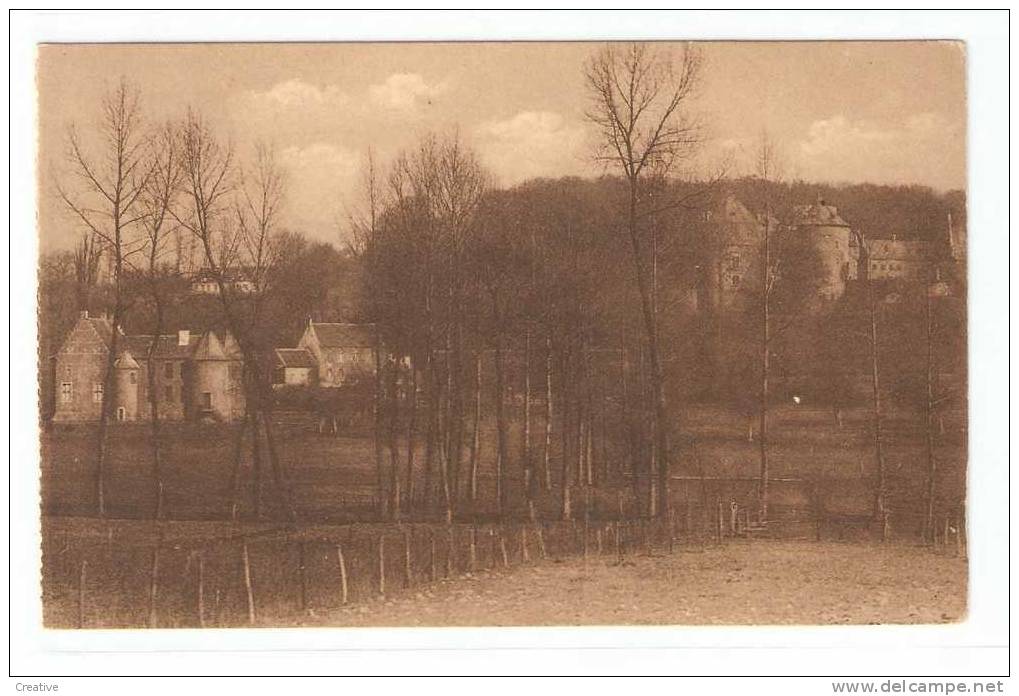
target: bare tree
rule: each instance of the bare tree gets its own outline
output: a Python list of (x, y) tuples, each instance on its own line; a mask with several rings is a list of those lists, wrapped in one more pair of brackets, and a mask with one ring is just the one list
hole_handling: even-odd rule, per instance
[[(249, 249), (260, 248), (259, 235), (269, 235), (275, 214), (275, 204), (263, 209), (259, 203), (254, 206), (255, 213), (247, 227), (233, 225), (237, 211), (238, 176), (232, 146), (221, 143), (200, 115), (189, 109), (181, 130), (181, 206), (173, 211), (174, 219), (193, 234), (201, 247), (205, 265), (217, 283), (218, 295), (225, 320), (242, 353), (247, 386), (246, 403), (250, 411), (254, 439), (258, 439), (260, 427), (264, 435), (275, 486), (288, 519), (296, 520), (296, 512), (282, 469), (273, 435), (271, 387), (269, 383), (270, 370), (252, 325), (243, 321), (242, 308), (231, 283), (227, 282), (229, 267), (237, 262), (237, 251), (243, 244)], [(260, 194), (249, 200), (260, 201)], [(276, 180), (275, 174), (266, 181)]]
[(164, 314), (168, 300), (167, 291), (171, 275), (163, 265), (164, 257), (171, 251), (172, 219), (170, 213), (180, 182), (181, 175), (176, 128), (171, 124), (167, 124), (152, 137), (151, 156), (151, 174), (140, 197), (141, 223), (147, 242), (145, 253), (147, 264), (143, 271), (144, 282), (153, 304), (154, 314), (153, 336), (147, 351), (147, 373), (152, 442), (152, 457), (156, 499), (154, 514), (156, 520), (164, 517), (164, 483), (162, 463), (159, 402), (157, 388), (156, 355), (164, 328)]
[(90, 304), (92, 291), (98, 281), (100, 266), (103, 256), (103, 239), (93, 231), (87, 231), (80, 236), (72, 255), (75, 280), (75, 289), (79, 310), (88, 310)]
[[(110, 255), (112, 263), (113, 308), (109, 346), (105, 369), (97, 439), (95, 486), (97, 512), (101, 517), (106, 515), (104, 470), (107, 453), (108, 429), (114, 394), (114, 367), (120, 347), (121, 324), (126, 307), (123, 289), (126, 258), (140, 249), (132, 232), (143, 215), (139, 210), (139, 201), (147, 186), (150, 170), (147, 154), (147, 140), (143, 127), (139, 91), (122, 79), (103, 99), (96, 137), (99, 153), (93, 156), (78, 131), (72, 126), (68, 136), (68, 160), (76, 183), (59, 182), (57, 187), (60, 198), (75, 217), (94, 236), (88, 244), (101, 240), (102, 252)], [(82, 267), (87, 270), (95, 257), (95, 248), (89, 249), (86, 244), (82, 249)]]
[(679, 162), (691, 156), (700, 141), (699, 128), (687, 110), (703, 70), (702, 53), (692, 45), (684, 46), (677, 61), (668, 51), (637, 43), (622, 46), (609, 44), (593, 56), (584, 67), (592, 104), (587, 116), (598, 129), (601, 141), (597, 158), (618, 168), (627, 182), (626, 229), (630, 242), (650, 362), (653, 409), (653, 450), (658, 463), (658, 514), (667, 516), (669, 501), (669, 463), (667, 394), (655, 308), (652, 272), (646, 231), (642, 229), (639, 205), (648, 175), (666, 176)]
[(755, 160), (755, 177), (763, 190), (765, 203), (762, 235), (761, 292), (761, 359), (759, 417), (759, 483), (758, 494), (759, 518), (762, 523), (767, 521), (768, 513), (769, 478), (768, 436), (769, 383), (771, 366), (772, 339), (771, 324), (771, 302), (777, 276), (777, 271), (772, 249), (772, 229), (774, 218), (770, 193), (770, 185), (781, 177), (781, 163), (777, 145), (765, 129), (761, 135)]

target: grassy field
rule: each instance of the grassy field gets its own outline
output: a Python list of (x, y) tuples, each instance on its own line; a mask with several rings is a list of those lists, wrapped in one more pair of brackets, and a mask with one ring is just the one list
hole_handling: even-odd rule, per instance
[[(366, 432), (319, 434), (312, 418), (283, 414), (276, 425), (279, 450), (293, 488), (294, 498), (302, 519), (337, 522), (372, 518), (376, 488), (372, 440)], [(828, 477), (836, 481), (832, 506), (850, 511), (868, 510), (874, 465), (871, 424), (865, 411), (849, 412), (838, 427), (828, 411), (784, 407), (775, 411), (772, 422), (769, 448), (772, 478)], [(688, 477), (672, 485), (677, 500), (704, 497), (752, 501), (758, 466), (758, 443), (747, 438), (747, 418), (717, 408), (701, 407), (681, 414), (679, 453), (674, 475)], [(229, 507), (236, 426), (203, 424), (166, 424), (165, 469), (167, 514), (174, 519), (223, 519)], [(94, 425), (57, 426), (42, 433), (42, 489), (44, 513), (52, 515), (88, 515), (94, 513)], [(116, 425), (111, 432), (107, 473), (107, 504), (112, 517), (147, 517), (152, 513), (154, 496), (149, 430), (144, 424)], [(921, 420), (917, 414), (897, 414), (886, 422), (886, 460), (897, 507), (914, 509), (921, 501), (926, 458)], [(939, 508), (952, 509), (964, 496), (966, 435), (962, 420), (949, 418), (937, 439)], [(487, 420), (483, 431), (479, 494), (481, 511), (493, 507), (495, 435), (493, 422)], [(510, 432), (510, 498), (519, 504), (522, 474), (519, 468), (521, 439), (518, 423)], [(774, 504), (804, 507), (803, 486), (778, 482), (772, 486)], [(242, 515), (250, 516), (253, 506), (253, 473), (247, 464), (242, 470), (239, 489)], [(596, 443), (594, 457), (608, 461), (611, 468), (627, 456), (618, 439), (609, 438), (604, 447)], [(263, 476), (264, 514), (271, 518), (280, 515), (267, 466)], [(701, 476), (745, 478), (725, 483), (725, 490), (704, 486), (695, 479)], [(416, 482), (419, 492), (423, 482), (421, 446), (417, 447)], [(556, 495), (546, 495), (540, 503), (551, 515), (556, 508)], [(561, 440), (555, 436), (552, 456), (557, 479)], [(400, 443), (401, 473), (405, 464), (405, 443)], [(614, 494), (607, 495), (605, 506), (615, 507)], [(535, 422), (535, 430), (540, 433), (543, 423)], [(630, 494), (628, 485), (616, 482)]]

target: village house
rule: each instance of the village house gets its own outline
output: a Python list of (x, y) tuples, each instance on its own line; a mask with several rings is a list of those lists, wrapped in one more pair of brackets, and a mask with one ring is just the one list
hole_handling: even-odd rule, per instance
[[(340, 387), (367, 376), (375, 375), (375, 353), (379, 342), (374, 324), (336, 323), (322, 323), (310, 321), (296, 347), (307, 351), (313, 359), (318, 385), (324, 387)], [(298, 356), (292, 355), (290, 360), (304, 360)], [(293, 379), (298, 378), (295, 372)]]
[(285, 386), (308, 386), (315, 382), (315, 371), (316, 365), (314, 356), (305, 348), (277, 348), (275, 352), (276, 358), (276, 368), (275, 384)]
[[(238, 268), (236, 269), (226, 269), (219, 271), (223, 285), (227, 290), (240, 294), (249, 294), (255, 292), (257, 288), (251, 270), (246, 268)], [(191, 294), (210, 295), (218, 295), (220, 291), (220, 279), (211, 269), (203, 268), (192, 275), (190, 286)]]
[[(228, 421), (241, 418), (244, 412), (243, 363), (237, 343), (227, 331), (221, 334), (209, 331), (200, 334), (183, 329), (174, 335), (126, 335), (121, 331), (117, 339), (117, 356), (114, 367), (111, 416), (120, 422), (150, 419), (150, 390), (157, 396), (160, 418), (173, 421), (209, 419)], [(84, 311), (53, 359), (55, 394), (55, 409), (53, 420), (57, 422), (86, 422), (99, 420), (104, 396), (106, 367), (113, 336), (112, 323), (106, 318), (89, 317)], [(155, 366), (155, 382), (149, 383), (149, 364), (150, 354)]]
[(921, 280), (927, 276), (929, 263), (928, 255), (929, 245), (926, 241), (913, 241), (899, 240), (894, 234), (891, 239), (874, 239), (867, 242), (869, 258), (868, 278), (875, 280), (904, 279)]

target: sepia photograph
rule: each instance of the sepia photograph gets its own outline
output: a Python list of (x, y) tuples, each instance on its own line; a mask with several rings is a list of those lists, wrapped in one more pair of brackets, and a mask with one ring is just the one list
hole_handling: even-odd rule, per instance
[(41, 627), (77, 635), (152, 629), (292, 629), (522, 627), (906, 627), (963, 625), (973, 607), (970, 546), (979, 543), (971, 526), (968, 106), (969, 45), (961, 40), (685, 40), (542, 41), (40, 42), (35, 47), (36, 131), (36, 375), (37, 467)]

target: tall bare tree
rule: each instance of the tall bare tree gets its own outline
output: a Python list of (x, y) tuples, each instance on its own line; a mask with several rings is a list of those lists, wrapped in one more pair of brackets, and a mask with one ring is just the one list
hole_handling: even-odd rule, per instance
[[(218, 295), (225, 320), (242, 354), (247, 385), (246, 402), (251, 414), (254, 440), (263, 432), (274, 484), (288, 520), (296, 520), (296, 512), (280, 461), (273, 432), (271, 387), (269, 383), (270, 367), (253, 325), (243, 319), (243, 308), (233, 285), (228, 282), (231, 265), (236, 264), (238, 248), (259, 248), (258, 236), (270, 234), (275, 212), (265, 217), (258, 217), (275, 208), (263, 210), (260, 203), (255, 204), (255, 214), (246, 230), (237, 221), (237, 195), (240, 184), (232, 146), (222, 143), (199, 114), (189, 108), (180, 135), (182, 177), (180, 206), (173, 210), (174, 219), (196, 238), (201, 248), (205, 266), (217, 283)], [(257, 193), (251, 201), (256, 202), (262, 197)]]
[(586, 116), (598, 129), (601, 142), (597, 158), (617, 168), (628, 184), (625, 222), (641, 304), (644, 332), (649, 354), (653, 405), (653, 448), (658, 465), (658, 514), (668, 515), (670, 462), (667, 393), (659, 333), (655, 313), (651, 250), (640, 207), (644, 186), (650, 175), (667, 176), (678, 164), (692, 155), (700, 141), (700, 131), (689, 109), (703, 70), (703, 56), (696, 46), (684, 45), (677, 59), (671, 52), (640, 43), (621, 45), (610, 44), (599, 51), (586, 63), (585, 74), (592, 105)]
[(755, 177), (762, 190), (765, 203), (763, 218), (761, 264), (761, 354), (759, 405), (759, 474), (758, 503), (760, 520), (766, 523), (768, 516), (769, 477), (768, 438), (769, 385), (771, 370), (772, 336), (771, 317), (771, 303), (777, 274), (772, 247), (772, 240), (774, 216), (770, 192), (771, 184), (780, 179), (782, 166), (777, 144), (765, 129), (761, 134), (755, 159)]
[[(125, 259), (140, 248), (133, 232), (142, 216), (138, 205), (150, 175), (146, 137), (143, 124), (139, 90), (123, 79), (102, 98), (101, 114), (94, 137), (84, 138), (73, 125), (68, 134), (68, 162), (73, 173), (73, 181), (57, 182), (58, 195), (77, 220), (101, 241), (102, 250), (112, 261), (113, 308), (109, 346), (105, 369), (97, 437), (95, 480), (96, 509), (99, 516), (106, 515), (105, 476), (109, 425), (115, 388), (114, 369), (120, 347), (121, 323), (127, 306), (123, 287), (125, 276)], [(95, 250), (82, 249), (87, 265)], [(94, 140), (97, 153), (90, 153), (90, 144)]]
[(164, 515), (165, 488), (162, 463), (160, 419), (158, 390), (154, 387), (157, 383), (156, 355), (164, 327), (164, 316), (168, 300), (168, 287), (173, 278), (165, 263), (165, 257), (174, 251), (172, 246), (173, 220), (170, 213), (180, 182), (179, 150), (176, 128), (171, 124), (165, 124), (151, 139), (151, 173), (140, 198), (141, 224), (146, 240), (145, 256), (146, 263), (142, 271), (145, 286), (153, 304), (153, 336), (147, 351), (147, 372), (153, 470), (155, 487), (155, 519), (161, 519)]

